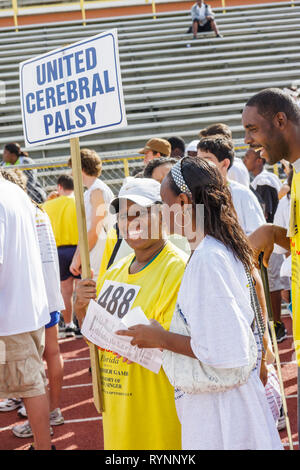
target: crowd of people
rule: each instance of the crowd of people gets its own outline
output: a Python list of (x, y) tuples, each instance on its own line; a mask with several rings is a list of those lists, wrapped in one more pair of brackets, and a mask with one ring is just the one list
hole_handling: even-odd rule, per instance
[[(150, 321), (150, 325), (138, 325), (116, 332), (121, 336), (130, 336), (132, 346), (163, 349), (163, 363), (158, 375), (109, 351), (98, 349), (104, 409), (103, 426), (105, 449), (126, 450), (140, 449), (273, 450), (283, 448), (278, 431), (285, 426), (279, 382), (274, 365), (274, 353), (269, 331), (265, 294), (258, 268), (258, 254), (263, 252), (269, 278), (277, 341), (286, 339), (286, 330), (281, 318), (282, 302), (288, 304), (293, 318), (296, 353), (299, 359), (299, 180), (300, 109), (290, 95), (278, 89), (267, 89), (253, 96), (245, 106), (242, 117), (247, 148), (243, 159), (237, 158), (231, 130), (225, 123), (216, 123), (200, 130), (198, 138), (187, 144), (180, 136), (165, 138), (151, 137), (139, 152), (144, 157), (143, 166), (124, 180), (117, 196), (101, 178), (102, 162), (95, 150), (84, 148), (80, 151), (89, 252), (92, 271), (91, 279), (82, 279), (72, 170), (58, 178), (56, 191), (33, 202), (30, 189), (37, 181), (36, 174), (25, 174), (13, 169), (23, 155), (18, 144), (8, 144), (3, 155), (3, 166), (0, 170), (0, 301), (3, 306), (0, 315), (0, 411), (18, 410), (28, 421), (11, 429), (16, 437), (34, 437), (33, 449), (51, 449), (52, 427), (64, 423), (60, 407), (63, 373), (63, 364), (58, 344), (59, 322), (64, 319), (64, 336), (78, 336), (91, 298), (111, 314), (123, 318), (132, 308), (140, 307)], [(286, 180), (282, 182), (267, 164), (275, 165), (280, 162), (285, 170)], [(109, 379), (116, 374), (120, 380), (114, 389)], [(49, 385), (45, 377), (44, 360), (47, 364)], [(215, 374), (217, 378), (212, 387), (211, 376)]]

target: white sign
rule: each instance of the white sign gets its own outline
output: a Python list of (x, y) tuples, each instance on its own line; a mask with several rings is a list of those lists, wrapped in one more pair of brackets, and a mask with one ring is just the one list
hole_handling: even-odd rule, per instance
[(117, 30), (111, 30), (62, 48), (20, 63), (20, 82), (21, 104), (25, 143), (27, 147), (44, 144), (100, 132), (111, 129), (118, 129), (127, 125), (121, 80), (118, 47)]
[[(127, 336), (119, 336), (114, 333), (125, 328), (124, 324), (119, 320), (117, 315), (111, 315), (95, 301), (91, 300), (88, 307), (81, 329), (82, 334), (91, 342), (104, 349), (115, 352), (124, 357), (150, 370), (155, 373), (159, 372), (162, 362), (162, 353), (159, 349), (139, 348), (130, 344), (132, 338)], [(135, 317), (140, 320), (143, 313), (139, 311), (132, 314), (132, 318)], [(143, 322), (146, 323), (147, 319)]]

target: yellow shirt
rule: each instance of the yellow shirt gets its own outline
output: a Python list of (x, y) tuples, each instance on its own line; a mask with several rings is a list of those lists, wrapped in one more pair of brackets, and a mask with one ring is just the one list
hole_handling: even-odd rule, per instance
[[(181, 429), (175, 408), (174, 391), (162, 369), (156, 374), (137, 364), (124, 364), (122, 359), (118, 359), (109, 351), (99, 351), (104, 404), (103, 422), (104, 436), (104, 446), (106, 450), (168, 450), (181, 449)], [(105, 295), (107, 288), (101, 289), (105, 280), (114, 281), (121, 284), (141, 287), (130, 308), (140, 306), (147, 317), (156, 319), (164, 328), (168, 329), (172, 318), (179, 288), (187, 259), (169, 241), (160, 254), (143, 270), (135, 274), (129, 274), (129, 267), (135, 254), (129, 255), (112, 266), (104, 275), (98, 285), (99, 298), (105, 299), (108, 306), (112, 299)]]
[(291, 210), (289, 234), (291, 238), (292, 269), (292, 299), (293, 321), (293, 331), (297, 362), (300, 368), (300, 229), (300, 172), (296, 173), (294, 170), (291, 192)]
[(78, 245), (78, 233), (76, 212), (75, 199), (73, 195), (70, 196), (59, 196), (58, 198), (47, 201), (42, 206), (49, 216), (54, 234), (57, 246), (70, 245)]

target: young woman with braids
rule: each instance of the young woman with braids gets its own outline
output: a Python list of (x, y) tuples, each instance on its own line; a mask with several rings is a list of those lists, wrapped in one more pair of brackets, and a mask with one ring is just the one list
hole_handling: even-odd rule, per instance
[[(250, 290), (245, 268), (252, 269), (252, 253), (245, 235), (238, 223), (236, 214), (233, 208), (230, 192), (215, 165), (202, 159), (186, 157), (177, 163), (163, 181), (161, 188), (162, 199), (172, 209), (175, 230), (179, 217), (183, 223), (185, 234), (189, 240), (192, 253), (184, 274), (177, 301), (178, 308), (186, 320), (191, 330), (191, 337), (168, 332), (153, 320), (149, 326), (139, 325), (117, 333), (133, 337), (131, 343), (140, 347), (157, 347), (195, 358), (207, 365), (217, 368), (238, 368), (248, 364), (248, 344), (249, 332), (254, 316), (250, 300)], [(264, 449), (282, 449), (282, 445), (267, 401), (263, 385), (255, 368), (245, 384), (225, 392), (187, 394), (175, 389), (175, 398), (177, 411), (182, 427), (182, 449), (221, 450)], [(204, 221), (197, 217), (200, 205), (204, 208)]]

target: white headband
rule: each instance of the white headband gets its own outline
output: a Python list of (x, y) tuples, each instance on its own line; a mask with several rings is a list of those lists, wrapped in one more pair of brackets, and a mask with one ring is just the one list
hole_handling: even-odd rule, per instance
[(180, 160), (172, 167), (171, 172), (173, 179), (176, 185), (181, 192), (186, 194), (191, 200), (192, 198), (192, 194), (186, 183), (182, 174), (181, 167), (181, 162)]

